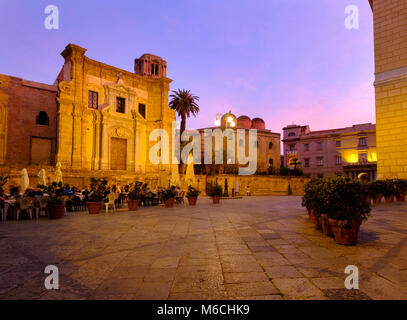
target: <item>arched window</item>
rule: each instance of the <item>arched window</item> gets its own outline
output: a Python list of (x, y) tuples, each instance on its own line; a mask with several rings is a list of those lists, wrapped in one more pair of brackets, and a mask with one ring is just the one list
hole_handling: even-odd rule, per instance
[(36, 117), (36, 124), (39, 125), (49, 125), (49, 118), (46, 112), (44, 111), (40, 111), (38, 115)]
[(273, 167), (273, 160), (271, 157), (269, 160), (269, 168)]
[(273, 143), (271, 142), (269, 142), (269, 149), (272, 149), (273, 147)]
[(291, 137), (296, 135), (296, 133), (294, 132), (290, 132), (288, 135), (288, 137)]

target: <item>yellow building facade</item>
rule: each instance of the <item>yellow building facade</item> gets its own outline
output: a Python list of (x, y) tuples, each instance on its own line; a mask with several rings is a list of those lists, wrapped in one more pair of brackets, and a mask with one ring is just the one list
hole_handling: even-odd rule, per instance
[(60, 162), (64, 168), (94, 170), (109, 170), (133, 172), (137, 174), (151, 174), (158, 173), (158, 166), (151, 164), (148, 158), (149, 150), (157, 141), (149, 142), (149, 135), (152, 130), (161, 128), (170, 133), (172, 128), (172, 123), (175, 119), (175, 112), (168, 107), (168, 96), (170, 80), (166, 76), (166, 62), (159, 57), (147, 54), (135, 60), (135, 73), (125, 71), (90, 59), (85, 56), (86, 49), (70, 44), (62, 53), (65, 62), (62, 70), (58, 78), (58, 108), (56, 161)]
[(378, 179), (395, 178), (407, 178), (407, 54), (407, 2), (403, 0), (369, 0), (373, 11), (374, 25), (375, 71), (376, 117), (376, 128), (378, 160)]

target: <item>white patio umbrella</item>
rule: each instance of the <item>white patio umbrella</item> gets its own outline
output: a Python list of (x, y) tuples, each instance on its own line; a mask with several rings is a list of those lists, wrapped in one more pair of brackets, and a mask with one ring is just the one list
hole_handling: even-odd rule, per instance
[(179, 187), (180, 185), (180, 179), (178, 165), (176, 164), (172, 164), (171, 181), (171, 186), (174, 186)]
[(59, 161), (56, 165), (56, 170), (54, 174), (53, 182), (59, 183), (60, 181), (62, 184), (62, 177), (61, 164)]
[(192, 154), (190, 154), (187, 161), (187, 166), (185, 178), (185, 181), (188, 187), (190, 186), (195, 187), (196, 182), (195, 180), (194, 165), (193, 158)]
[(21, 172), (21, 192), (24, 193), (28, 187), (29, 185), (29, 178), (28, 173), (26, 168), (23, 168)]
[(168, 176), (166, 171), (165, 168), (161, 168), (159, 176), (158, 187), (164, 188), (168, 188)]
[(46, 173), (45, 169), (41, 169), (38, 175), (39, 179), (39, 184), (42, 185), (46, 186), (47, 184)]

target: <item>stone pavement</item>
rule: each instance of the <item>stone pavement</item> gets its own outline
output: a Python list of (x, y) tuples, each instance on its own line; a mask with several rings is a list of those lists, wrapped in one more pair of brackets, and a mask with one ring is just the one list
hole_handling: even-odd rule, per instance
[[(0, 223), (0, 298), (5, 299), (407, 299), (407, 204), (383, 204), (374, 208), (371, 219), (362, 225), (358, 245), (354, 247), (337, 246), (333, 239), (324, 236), (308, 221), (305, 210), (301, 206), (301, 197), (251, 197), (238, 200), (226, 200), (215, 206), (206, 198), (200, 198), (196, 207), (177, 205), (173, 208), (141, 208), (136, 212), (121, 212), (91, 216), (85, 213), (75, 213), (54, 222), (45, 218), (35, 221), (24, 220), (17, 222), (9, 221)], [(346, 265), (357, 265), (360, 275), (360, 290), (344, 290), (345, 270)], [(58, 265), (60, 278), (58, 291), (46, 290), (44, 286), (46, 265)]]

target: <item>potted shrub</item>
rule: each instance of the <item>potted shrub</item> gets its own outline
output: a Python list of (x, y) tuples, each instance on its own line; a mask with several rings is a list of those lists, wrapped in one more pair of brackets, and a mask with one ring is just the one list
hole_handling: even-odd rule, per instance
[(69, 185), (63, 186), (62, 182), (56, 183), (58, 182), (54, 182), (47, 186), (42, 185), (38, 185), (39, 188), (42, 189), (43, 193), (48, 195), (47, 202), (48, 200), (48, 210), (50, 219), (58, 219), (63, 217), (65, 213), (65, 204), (63, 196), (65, 189), (69, 189)]
[(325, 220), (321, 220), (321, 215), (326, 215), (326, 209), (324, 197), (324, 186), (325, 180), (321, 178), (313, 178), (305, 184), (304, 189), (305, 193), (302, 200), (302, 205), (308, 209), (309, 217), (311, 222), (315, 223), (317, 229), (322, 229), (322, 222)]
[(141, 197), (143, 183), (138, 181), (136, 181), (133, 188), (132, 189), (129, 193), (128, 196), (128, 200), (127, 200), (129, 211), (137, 211)]
[(191, 186), (188, 187), (188, 191), (186, 195), (186, 196), (188, 200), (189, 205), (194, 206), (192, 205), (196, 205), (197, 200), (198, 196), (200, 193), (200, 191)]
[(369, 186), (364, 182), (357, 179), (351, 179), (347, 177), (335, 177), (327, 179), (325, 190), (324, 192), (327, 205), (327, 211), (329, 218), (329, 223), (335, 238), (336, 243), (344, 245), (356, 245), (358, 234), (361, 223), (368, 218), (371, 208), (371, 206), (365, 201), (369, 193)]
[(91, 182), (90, 186), (92, 190), (86, 203), (87, 208), (89, 212), (89, 214), (99, 214), (103, 204), (102, 202), (104, 198), (104, 192), (106, 191), (107, 181), (106, 179), (99, 179), (91, 178)]
[(407, 180), (401, 179), (396, 179), (395, 181), (396, 197), (398, 202), (405, 202), (405, 198), (407, 193)]
[(395, 181), (391, 179), (386, 179), (388, 180), (385, 180), (386, 187), (384, 191), (383, 196), (385, 197), (385, 201), (388, 203), (390, 203), (394, 202), (394, 199), (397, 193), (396, 190)]
[(369, 195), (373, 200), (374, 203), (377, 204), (381, 203), (381, 199), (382, 199), (384, 193), (386, 193), (387, 185), (385, 181), (381, 180), (374, 180), (376, 181), (372, 181), (369, 185)]
[(171, 186), (171, 187), (166, 189), (162, 192), (162, 196), (166, 207), (173, 207), (175, 199), (176, 193), (175, 186)]
[(212, 197), (214, 205), (215, 204), (219, 204), (221, 196), (222, 196), (222, 188), (217, 183), (216, 185), (212, 187), (210, 193), (209, 191), (209, 196)]

